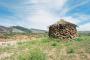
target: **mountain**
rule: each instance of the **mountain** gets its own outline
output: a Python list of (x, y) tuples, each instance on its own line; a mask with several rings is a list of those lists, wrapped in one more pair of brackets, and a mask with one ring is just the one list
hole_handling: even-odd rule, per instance
[(11, 27), (10, 27), (12, 32), (21, 33), (31, 33), (30, 29), (20, 26), (13, 26)]
[(16, 32), (23, 33), (46, 33), (48, 31), (38, 29), (34, 29), (34, 28), (29, 29), (24, 27), (18, 26), (12, 26), (11, 29), (12, 27), (12, 32)]
[(9, 33), (10, 31), (10, 29), (9, 28), (4, 26), (0, 26), (0, 33)]
[(32, 29), (30, 29), (32, 33), (47, 33), (47, 31), (45, 30), (43, 30), (31, 28)]
[(10, 27), (0, 26), (0, 33), (12, 33), (10, 32), (15, 33), (47, 33), (47, 31), (45, 30), (36, 29), (32, 28), (30, 29), (20, 26), (12, 26)]
[(84, 33), (85, 34), (90, 33), (90, 31), (79, 31), (79, 33)]
[(77, 32), (81, 35), (89, 35), (90, 37), (90, 31), (79, 31)]

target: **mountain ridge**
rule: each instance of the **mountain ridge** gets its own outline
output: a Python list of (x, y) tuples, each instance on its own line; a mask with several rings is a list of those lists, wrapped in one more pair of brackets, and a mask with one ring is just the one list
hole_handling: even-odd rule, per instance
[(20, 26), (11, 26), (7, 27), (3, 26), (0, 26), (0, 34), (1, 32), (6, 33), (11, 33), (9, 32), (16, 33), (43, 33), (47, 32), (47, 31), (39, 29), (32, 28), (30, 29)]

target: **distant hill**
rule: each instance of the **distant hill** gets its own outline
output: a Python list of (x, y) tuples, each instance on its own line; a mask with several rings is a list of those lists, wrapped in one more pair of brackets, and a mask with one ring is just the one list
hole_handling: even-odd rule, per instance
[(0, 33), (9, 33), (10, 31), (10, 29), (9, 28), (4, 26), (0, 26)]
[(9, 26), (11, 27), (0, 26), (0, 33), (12, 33), (10, 32), (15, 33), (46, 33), (48, 31), (37, 29), (32, 28), (30, 29), (20, 26)]
[[(9, 32), (18, 33), (47, 33), (49, 31), (37, 29), (32, 28), (30, 29), (20, 26), (12, 26), (10, 27), (0, 26), (0, 33), (11, 33)], [(77, 32), (81, 35), (90, 35), (90, 31), (79, 31)]]
[(90, 37), (90, 31), (79, 31), (78, 33), (81, 35), (89, 35)]
[(20, 26), (14, 26), (10, 27), (10, 28), (12, 32), (21, 33), (31, 33), (30, 29)]
[(81, 33), (90, 33), (90, 31), (78, 31)]
[(32, 33), (46, 33), (48, 31), (44, 30), (43, 30), (31, 28), (32, 29), (30, 29)]

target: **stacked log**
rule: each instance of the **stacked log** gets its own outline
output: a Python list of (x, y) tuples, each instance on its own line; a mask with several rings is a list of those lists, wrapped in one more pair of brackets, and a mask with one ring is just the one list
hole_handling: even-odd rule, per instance
[(78, 37), (77, 31), (76, 27), (78, 27), (76, 25), (69, 22), (62, 20), (60, 21), (62, 22), (63, 21), (63, 23), (59, 23), (54, 24), (49, 27), (49, 37), (58, 38), (68, 40), (68, 39), (72, 39)]

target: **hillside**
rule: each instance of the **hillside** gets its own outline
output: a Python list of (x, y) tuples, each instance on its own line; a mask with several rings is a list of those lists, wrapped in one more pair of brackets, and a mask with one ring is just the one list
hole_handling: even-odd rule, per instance
[(4, 26), (0, 26), (0, 33), (9, 33), (10, 31), (10, 29), (9, 28)]
[(90, 37), (90, 31), (79, 31), (77, 32), (81, 35), (89, 35)]
[(32, 33), (47, 33), (47, 31), (45, 30), (43, 30), (31, 28), (32, 29), (30, 29)]
[(22, 33), (31, 33), (30, 29), (20, 26), (13, 26), (9, 28), (13, 31), (11, 32)]
[(9, 32), (16, 33), (47, 33), (47, 31), (45, 30), (36, 29), (32, 28), (30, 29), (20, 26), (9, 26), (11, 27), (0, 26), (0, 33), (11, 33)]

